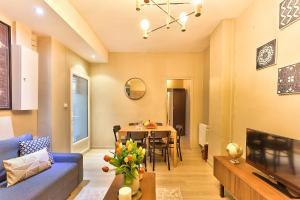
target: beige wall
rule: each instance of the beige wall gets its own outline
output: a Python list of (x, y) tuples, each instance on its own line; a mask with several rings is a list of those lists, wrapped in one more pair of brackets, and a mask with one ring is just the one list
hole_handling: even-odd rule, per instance
[[(49, 135), (52, 139), (52, 147), (54, 151), (63, 152), (71, 152), (70, 117), (70, 83), (71, 70), (88, 75), (89, 71), (89, 63), (88, 63), (70, 50), (54, 39), (49, 37), (38, 37), (38, 48), (40, 55), (40, 66), (39, 81), (40, 99), (39, 103), (40, 107), (38, 115), (38, 135)], [(69, 106), (67, 108), (63, 107), (65, 103)]]
[[(278, 68), (299, 62), (300, 40), (299, 41), (300, 25), (300, 21), (296, 22), (283, 30), (279, 30), (278, 26), (279, 6), (281, 1), (267, 0), (256, 0), (250, 6), (241, 16), (234, 20), (226, 20), (221, 23), (211, 36), (210, 49), (210, 86), (209, 139), (210, 150), (209, 157), (211, 162), (213, 155), (225, 154), (226, 143), (231, 141), (240, 144), (245, 148), (246, 138), (246, 128), (252, 128), (293, 138), (300, 139), (298, 122), (300, 121), (300, 102), (299, 95), (293, 95), (281, 96), (277, 95), (277, 90)], [(274, 39), (277, 38), (278, 43), (277, 60), (277, 65), (256, 71), (256, 49), (260, 46)], [(227, 69), (227, 72), (221, 69)]]
[(224, 154), (226, 146), (230, 140), (231, 129), (232, 119), (231, 121), (232, 93), (232, 88), (233, 52), (233, 48), (234, 40), (233, 42), (234, 30), (234, 20), (225, 20), (220, 23), (211, 36), (210, 43), (210, 72), (209, 95), (209, 128), (208, 135), (207, 139), (209, 144), (209, 162), (212, 162), (213, 155), (217, 155)]
[[(191, 108), (192, 117), (191, 138), (192, 146), (196, 146), (198, 142), (198, 123), (203, 119), (202, 110), (202, 98), (203, 54), (170, 54), (162, 53), (158, 54), (136, 53), (111, 53), (109, 56), (109, 63), (105, 64), (93, 65), (91, 68), (92, 91), (92, 96), (91, 100), (92, 104), (91, 116), (92, 122), (92, 147), (111, 147), (115, 144), (112, 129), (115, 124), (125, 125), (129, 122), (133, 122), (143, 120), (166, 121), (166, 92), (167, 88), (166, 79), (179, 79), (181, 78), (193, 80), (191, 91), (193, 96)], [(125, 96), (124, 89), (125, 82), (132, 77), (138, 77), (144, 80), (147, 86), (147, 93), (140, 101), (132, 101)]]
[[(293, 95), (281, 96), (277, 95), (277, 88), (278, 68), (300, 62), (300, 41), (299, 37), (300, 33), (300, 21), (293, 24), (283, 30), (279, 30), (278, 26), (279, 6), (281, 1), (277, 0), (256, 0), (236, 21), (235, 50), (236, 48), (235, 61), (235, 86), (234, 105), (233, 112), (234, 116), (233, 125), (233, 136), (232, 140), (244, 146), (246, 141), (246, 128), (252, 128), (293, 138), (300, 139), (299, 129), (300, 115), (300, 95)], [(274, 39), (277, 38), (278, 44), (277, 61), (277, 65), (257, 71), (255, 58), (256, 54), (256, 48)]]
[(207, 48), (203, 53), (203, 59), (204, 57), (203, 63), (204, 61), (203, 79), (203, 123), (208, 124), (209, 122), (209, 88), (210, 70), (210, 48)]
[[(16, 136), (21, 135), (26, 132), (33, 133), (31, 134), (36, 135), (37, 131), (37, 112), (35, 111), (0, 111), (0, 116), (11, 116), (13, 123), (14, 133)], [(25, 26), (19, 23), (13, 23), (13, 21), (0, 13), (0, 21), (1, 21), (11, 26), (12, 32), (12, 44), (19, 44), (29, 47), (27, 48), (31, 48), (31, 40), (32, 34), (30, 30)]]

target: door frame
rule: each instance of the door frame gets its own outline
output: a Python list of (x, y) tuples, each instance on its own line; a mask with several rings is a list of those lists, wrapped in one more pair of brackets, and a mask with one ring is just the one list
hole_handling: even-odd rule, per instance
[[(194, 99), (194, 82), (195, 80), (191, 77), (185, 77), (167, 76), (165, 80), (165, 90), (167, 93), (167, 80), (186, 80), (190, 81), (190, 105), (189, 112), (190, 121), (189, 125), (190, 127), (190, 131), (188, 141), (189, 148), (193, 148), (194, 146), (192, 143), (192, 142), (195, 138), (194, 137), (197, 139), (198, 130), (196, 129), (195, 131), (196, 124), (194, 114), (194, 108), (195, 104)], [(166, 120), (168, 124), (168, 99), (167, 94), (165, 99), (166, 111)]]
[[(90, 150), (91, 139), (90, 128), (90, 77), (86, 74), (73, 70), (71, 70), (70, 77), (70, 134), (71, 152), (74, 153), (84, 153)], [(72, 116), (73, 110), (73, 104), (72, 87), (72, 83), (73, 77), (74, 75), (87, 80), (88, 82), (88, 137), (85, 138), (78, 141), (74, 143), (73, 140), (73, 128), (72, 124), (73, 120)]]

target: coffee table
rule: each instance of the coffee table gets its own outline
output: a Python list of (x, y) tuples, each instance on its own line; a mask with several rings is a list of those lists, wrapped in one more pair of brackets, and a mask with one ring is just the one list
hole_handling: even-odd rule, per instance
[[(145, 173), (143, 178), (140, 183), (141, 191), (142, 189), (142, 196), (140, 200), (156, 200), (156, 188), (155, 173)], [(123, 175), (117, 175), (111, 185), (106, 194), (104, 198), (104, 200), (118, 200), (118, 193), (119, 189), (123, 186)]]

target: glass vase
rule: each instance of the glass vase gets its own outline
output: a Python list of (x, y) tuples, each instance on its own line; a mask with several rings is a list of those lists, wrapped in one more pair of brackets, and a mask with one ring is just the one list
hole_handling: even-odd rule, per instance
[(134, 179), (128, 178), (124, 175), (124, 185), (131, 188), (132, 192), (132, 196), (136, 195), (138, 192), (140, 188), (140, 185), (139, 176), (138, 176), (135, 178)]

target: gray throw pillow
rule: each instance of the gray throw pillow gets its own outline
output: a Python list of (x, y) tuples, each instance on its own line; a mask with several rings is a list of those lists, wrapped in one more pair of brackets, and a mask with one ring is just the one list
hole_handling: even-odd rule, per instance
[(30, 154), (41, 150), (45, 148), (47, 149), (49, 156), (50, 161), (53, 165), (54, 161), (53, 156), (51, 152), (50, 153), (50, 148), (51, 144), (50, 137), (46, 136), (48, 137), (42, 137), (28, 141), (24, 141), (19, 143), (20, 149), (20, 156), (22, 156)]

